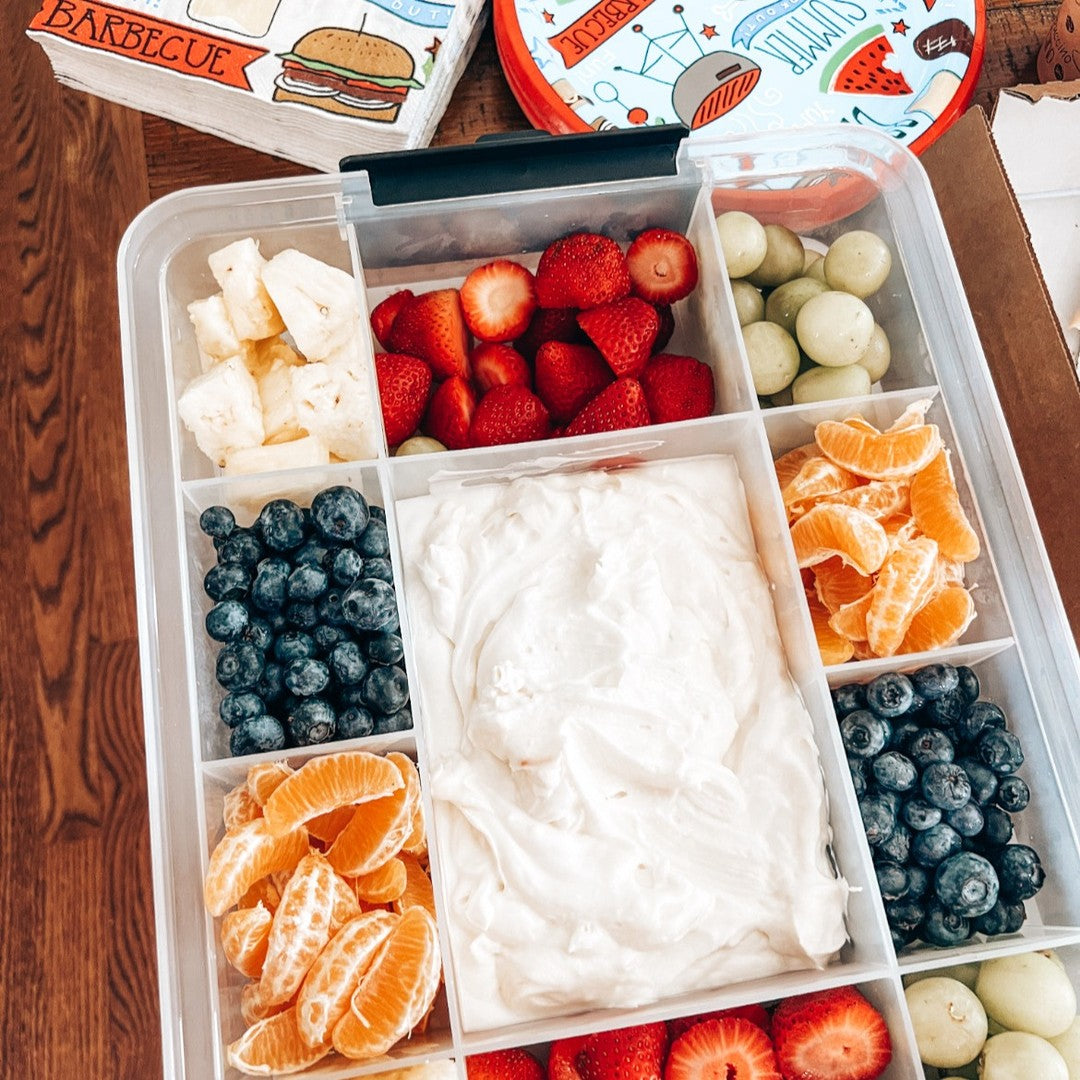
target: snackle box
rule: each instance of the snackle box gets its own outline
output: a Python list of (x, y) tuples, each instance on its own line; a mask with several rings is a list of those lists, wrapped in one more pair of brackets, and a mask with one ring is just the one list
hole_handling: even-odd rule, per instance
[[(1080, 762), (1072, 728), (1080, 692), (1080, 663), (925, 172), (914, 156), (883, 134), (850, 126), (691, 142), (668, 130), (532, 139), (345, 161), (338, 175), (192, 189), (155, 202), (131, 225), (118, 255), (165, 1076), (236, 1079), (224, 1048), (243, 1034), (242, 979), (224, 960), (217, 923), (203, 907), (202, 882), (222, 827), (223, 799), (259, 761), (304, 762), (341, 749), (404, 752), (419, 765), (445, 981), (426, 1029), (373, 1061), (354, 1062), (332, 1055), (307, 1072), (341, 1079), (434, 1060), (453, 1061), (462, 1076), (468, 1054), (516, 1045), (541, 1049), (557, 1038), (853, 984), (882, 1012), (893, 1040), (889, 1078), (923, 1076), (903, 991), (903, 975), (1012, 952), (1060, 947), (1073, 969), (1080, 950)], [(827, 967), (726, 984), (633, 1008), (595, 1010), (486, 1030), (466, 1030), (440, 875), (455, 853), (443, 844), (425, 781), (429, 738), (441, 704), (420, 696), (397, 506), (442, 481), (496, 485), (514, 476), (615, 468), (707, 454), (729, 454), (736, 462), (789, 670), (811, 716), (829, 807), (832, 860), (850, 886), (846, 944)], [(225, 476), (201, 454), (177, 415), (177, 396), (201, 368), (186, 305), (215, 291), (206, 256), (235, 240), (254, 236), (267, 257), (290, 246), (354, 274), (362, 317), (395, 289), (456, 285), (476, 265), (504, 256), (533, 265), (550, 241), (580, 228), (603, 232), (624, 246), (650, 225), (682, 230), (697, 249), (701, 275), (696, 291), (676, 306), (676, 334), (668, 350), (693, 354), (711, 366), (717, 391), (714, 415), (694, 421), (535, 443), (404, 457), (392, 457), (383, 438), (374, 459), (238, 477)], [(210, 604), (201, 585), (216, 551), (198, 525), (202, 510), (224, 504), (247, 526), (270, 498), (291, 498), (303, 506), (332, 485), (349, 485), (385, 511), (415, 724), (411, 730), (232, 759), (218, 711), (215, 647), (202, 628)], [(1016, 839), (1038, 850), (1047, 875), (1020, 932), (945, 949), (893, 946), (829, 690), (939, 660), (972, 668), (1023, 744), (1032, 801), (1015, 819)], [(882, 429), (926, 399), (952, 457), (962, 503), (979, 536), (982, 553), (966, 570), (978, 616), (957, 644), (936, 652), (826, 666), (820, 661), (772, 461), (812, 439), (816, 423), (860, 414)], [(726, 209), (745, 209), (823, 246), (848, 228), (869, 228), (884, 238), (894, 255), (890, 277), (869, 304), (892, 341), (892, 365), (868, 397), (763, 410), (754, 392), (713, 218)], [(373, 364), (374, 343), (364, 339), (365, 362)]]

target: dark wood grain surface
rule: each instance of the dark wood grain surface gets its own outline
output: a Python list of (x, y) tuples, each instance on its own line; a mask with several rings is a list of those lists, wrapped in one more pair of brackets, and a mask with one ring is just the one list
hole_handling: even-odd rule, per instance
[[(3, 169), (0, 173), (0, 237), (3, 270), (0, 465), (3, 477), (0, 556), (0, 735), (4, 749), (0, 788), (0, 1076), (14, 1080), (150, 1080), (161, 1075), (150, 865), (115, 270), (115, 251), (126, 224), (153, 198), (191, 184), (301, 174), (307, 170), (69, 90), (56, 84), (43, 53), (22, 33), (38, 5), (32, 0), (12, 0), (0, 7), (9, 61), (3, 68)], [(975, 101), (990, 109), (999, 87), (1034, 79), (1034, 56), (1057, 10), (1054, 1), (990, 0), (986, 59)], [(469, 142), (481, 133), (527, 126), (500, 73), (489, 29), (438, 131), (437, 143)], [(1040, 418), (1009, 415), (1029, 486), (1039, 485), (1037, 449), (1031, 436)], [(1058, 521), (1045, 538), (1052, 554), (1072, 553), (1076, 538)], [(1080, 609), (1080, 578), (1071, 576), (1064, 599), (1074, 617)]]

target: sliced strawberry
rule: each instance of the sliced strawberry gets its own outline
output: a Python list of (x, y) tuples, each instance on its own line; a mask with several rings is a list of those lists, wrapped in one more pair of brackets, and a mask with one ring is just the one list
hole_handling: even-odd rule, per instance
[(584, 407), (566, 428), (565, 434), (569, 436), (647, 426), (650, 422), (644, 391), (638, 381), (630, 377), (621, 377), (605, 388)]
[(469, 441), (471, 446), (488, 446), (528, 441), (546, 438), (550, 433), (550, 419), (546, 408), (538, 397), (524, 386), (495, 386), (482, 397), (476, 407), (469, 433)]
[(506, 1049), (466, 1056), (466, 1069), (468, 1080), (544, 1080), (545, 1074), (543, 1066), (533, 1055), (522, 1049)]
[(397, 316), (408, 300), (412, 299), (414, 295), (410, 289), (403, 289), (390, 294), (373, 309), (370, 316), (372, 329), (378, 342), (387, 347), (390, 343), (390, 335), (393, 324)]
[(561, 425), (572, 419), (601, 390), (615, 379), (612, 372), (598, 351), (590, 346), (551, 341), (541, 345), (536, 355), (535, 370), (536, 392), (547, 407), (555, 424)]
[(470, 361), (473, 378), (482, 395), (496, 385), (520, 385), (528, 387), (531, 381), (531, 373), (528, 363), (523, 356), (510, 345), (492, 342), (483, 342), (472, 350)]
[(715, 405), (715, 389), (712, 368), (692, 357), (663, 353), (651, 358), (640, 377), (652, 421), (658, 424), (698, 418), (711, 415)]
[(673, 1042), (664, 1073), (664, 1080), (763, 1080), (785, 1080), (779, 1071), (776, 1054), (768, 1037), (757, 1025), (739, 1017), (707, 1020), (691, 1028)]
[(670, 305), (659, 304), (654, 306), (658, 314), (659, 324), (657, 335), (652, 347), (653, 355), (660, 353), (669, 342), (674, 332), (675, 326), (674, 314)]
[(635, 297), (628, 297), (580, 313), (577, 318), (578, 323), (598, 349), (617, 376), (630, 375), (635, 377), (640, 374), (648, 360), (659, 329), (659, 316), (651, 305)]
[(469, 431), (477, 401), (475, 392), (467, 380), (459, 376), (452, 376), (439, 384), (431, 398), (422, 426), (424, 433), (440, 442), (449, 449), (463, 449), (469, 446)]
[(654, 228), (639, 234), (628, 249), (627, 258), (633, 294), (652, 303), (670, 304), (682, 299), (691, 293), (698, 281), (698, 266), (695, 248), (683, 234), (668, 229)]
[(874, 1080), (884, 1072), (891, 1060), (891, 1043), (888, 1029), (882, 1017), (858, 991), (849, 987), (799, 996), (781, 1003), (774, 1012), (773, 1027), (777, 1056), (784, 1080), (813, 1080), (825, 1076), (835, 1080)]
[(500, 259), (474, 269), (465, 279), (459, 291), (466, 324), (475, 336), (482, 341), (502, 342), (511, 341), (525, 331), (537, 306), (536, 291), (533, 275), (528, 269), (510, 260)]
[(582, 1080), (661, 1080), (664, 1059), (668, 1046), (667, 1026), (661, 1021), (612, 1031), (597, 1033), (589, 1037), (576, 1059), (576, 1066)]
[(553, 242), (541, 255), (535, 277), (538, 303), (541, 308), (568, 308), (586, 309), (624, 297), (630, 292), (630, 278), (625, 257), (617, 244), (609, 238), (596, 233), (578, 232)]
[(707, 1020), (716, 1019), (739, 1018), (744, 1019), (758, 1026), (768, 1035), (771, 1030), (771, 1018), (767, 1009), (758, 1003), (718, 1011), (676, 1018), (669, 1022), (670, 1033), (673, 1040), (692, 1027)]
[(417, 356), (428, 362), (437, 377), (443, 378), (455, 375), (468, 376), (469, 334), (465, 323), (459, 294), (456, 289), (440, 289), (407, 299), (394, 321), (390, 333), (390, 344), (394, 351)]
[(524, 334), (514, 342), (515, 347), (528, 361), (532, 362), (540, 345), (548, 341), (559, 341), (569, 343), (585, 343), (587, 339), (576, 321), (577, 310), (572, 308), (538, 308)]
[(380, 353), (375, 356), (375, 366), (387, 444), (391, 447), (399, 444), (415, 432), (426, 407), (432, 380), (431, 368), (422, 360), (410, 355), (394, 353)]
[(591, 1036), (575, 1036), (553, 1041), (549, 1048), (547, 1072), (548, 1080), (582, 1080), (576, 1061), (578, 1056)]

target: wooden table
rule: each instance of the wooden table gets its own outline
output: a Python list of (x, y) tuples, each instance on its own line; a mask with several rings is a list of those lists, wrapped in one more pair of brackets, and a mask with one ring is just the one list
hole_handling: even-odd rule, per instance
[[(154, 935), (115, 269), (116, 246), (129, 221), (153, 199), (185, 185), (304, 173), (304, 169), (59, 87), (41, 51), (22, 34), (37, 6), (35, 0), (12, 0), (0, 8), (10, 62), (5, 69), (4, 169), (0, 181), (0, 240), (6, 282), (2, 312), (0, 459), (7, 499), (0, 507), (3, 645), (0, 649), (0, 854), (0, 1076), (49, 1080), (148, 1080), (161, 1074)], [(1034, 56), (1054, 17), (1058, 0), (989, 0), (987, 55), (975, 102), (989, 109), (1002, 86), (1034, 80)], [(482, 133), (528, 126), (502, 78), (488, 30), (435, 137), (440, 144), (470, 141)], [(1009, 420), (1038, 510), (1038, 417), (1010, 410)], [(1076, 538), (1061, 526), (1044, 537), (1053, 558), (1072, 557)], [(1080, 628), (1080, 576), (1061, 582), (1074, 627)]]

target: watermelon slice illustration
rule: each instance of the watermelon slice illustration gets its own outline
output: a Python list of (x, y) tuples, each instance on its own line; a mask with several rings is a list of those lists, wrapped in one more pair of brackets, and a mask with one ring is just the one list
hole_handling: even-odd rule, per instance
[(822, 72), (820, 87), (823, 92), (897, 96), (912, 94), (912, 89), (901, 72), (890, 70), (883, 65), (884, 58), (895, 54), (880, 25), (873, 25), (848, 41), (837, 54), (832, 57)]

